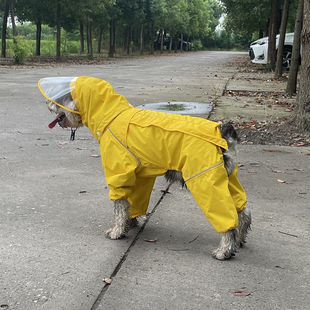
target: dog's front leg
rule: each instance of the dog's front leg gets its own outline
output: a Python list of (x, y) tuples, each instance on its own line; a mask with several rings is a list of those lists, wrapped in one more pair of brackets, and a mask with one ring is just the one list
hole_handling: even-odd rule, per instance
[(219, 260), (224, 260), (230, 258), (230, 257), (235, 255), (236, 249), (236, 229), (235, 229), (222, 233), (222, 238), (219, 245), (217, 249), (212, 252), (212, 256)]
[(129, 210), (130, 205), (128, 201), (125, 199), (121, 199), (119, 200), (115, 200), (114, 203), (115, 225), (111, 228), (107, 230), (106, 230), (105, 234), (107, 238), (112, 239), (119, 239), (125, 236), (129, 229), (128, 228), (130, 222), (131, 222)]

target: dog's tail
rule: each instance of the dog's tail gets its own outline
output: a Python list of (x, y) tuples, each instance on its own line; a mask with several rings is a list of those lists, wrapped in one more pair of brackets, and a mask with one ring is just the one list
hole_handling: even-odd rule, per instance
[(237, 133), (234, 128), (230, 123), (229, 123), (218, 125), (221, 132), (223, 138), (227, 141), (228, 149), (229, 150), (222, 150), (223, 152), (225, 167), (228, 175), (229, 175), (233, 172), (237, 165), (236, 146), (238, 141), (238, 137)]

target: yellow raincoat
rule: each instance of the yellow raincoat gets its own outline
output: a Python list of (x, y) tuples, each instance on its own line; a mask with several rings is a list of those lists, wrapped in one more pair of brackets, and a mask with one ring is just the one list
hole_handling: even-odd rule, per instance
[[(238, 217), (237, 213), (246, 207), (246, 195), (237, 178), (237, 168), (228, 178), (224, 164), (221, 148), (227, 149), (227, 143), (222, 137), (217, 123), (200, 118), (143, 110), (132, 107), (124, 96), (117, 94), (109, 83), (100, 79), (89, 77), (70, 78), (70, 92), (73, 99), (77, 99), (76, 106), (84, 124), (96, 138), (100, 144), (101, 157), (107, 183), (110, 189), (110, 200), (127, 199), (131, 203), (130, 212), (132, 218), (146, 214), (152, 190), (156, 177), (162, 175), (168, 170), (182, 171), (185, 182), (200, 207), (210, 222), (219, 233), (236, 228), (238, 224)], [(39, 88), (48, 99), (47, 91), (52, 87), (51, 78), (39, 80)], [(53, 100), (57, 104), (57, 96)]]

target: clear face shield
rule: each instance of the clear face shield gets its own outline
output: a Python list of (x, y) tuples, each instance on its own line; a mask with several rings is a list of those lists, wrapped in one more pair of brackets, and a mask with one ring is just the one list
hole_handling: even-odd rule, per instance
[[(49, 100), (60, 107), (70, 112), (80, 114), (78, 111), (72, 110), (66, 107), (66, 103), (73, 100), (75, 96), (74, 97), (75, 91), (75, 82), (78, 77), (50, 77), (41, 79), (38, 83), (38, 86), (42, 94)], [(58, 116), (48, 125), (51, 129), (58, 123), (62, 128), (61, 124), (65, 118), (64, 114)], [(71, 136), (70, 140), (74, 140), (74, 136), (76, 129), (71, 129)]]
[(78, 77), (49, 77), (41, 79), (38, 83), (38, 86), (43, 95), (49, 100), (61, 107), (74, 113), (79, 113), (69, 109), (64, 106), (64, 103), (68, 100), (72, 100), (75, 89), (75, 82)]

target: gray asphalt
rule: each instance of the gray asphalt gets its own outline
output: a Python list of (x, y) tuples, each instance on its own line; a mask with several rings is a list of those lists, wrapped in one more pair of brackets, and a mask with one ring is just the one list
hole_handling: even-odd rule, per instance
[[(210, 102), (219, 98), (224, 88), (243, 89), (247, 86), (232, 79), (237, 73), (237, 68), (224, 66), (237, 52), (200, 52), (179, 55), (175, 57), (163, 56), (107, 62), (103, 65), (13, 68), (0, 67), (0, 98), (1, 102), (0, 149), (0, 308), (12, 310), (39, 309), (50, 310), (141, 309), (215, 309), (303, 310), (309, 308), (310, 278), (310, 213), (309, 202), (310, 148), (239, 145), (240, 179), (247, 193), (249, 206), (253, 215), (253, 230), (249, 235), (247, 244), (230, 260), (221, 262), (212, 258), (211, 253), (220, 240), (218, 235), (204, 216), (188, 191), (175, 184), (164, 196), (167, 184), (163, 178), (157, 178), (149, 208), (150, 215), (123, 240), (112, 241), (104, 238), (104, 230), (113, 224), (113, 205), (109, 199), (97, 143), (86, 127), (77, 131), (75, 141), (69, 141), (70, 132), (59, 127), (50, 130), (47, 125), (53, 118), (46, 108), (43, 97), (36, 86), (41, 77), (89, 75), (107, 80), (134, 105), (165, 101)], [(235, 296), (228, 290), (239, 290), (250, 294), (247, 296)], [(222, 112), (219, 106), (215, 111), (214, 118)], [(103, 279), (112, 279), (112, 284), (106, 284)]]

